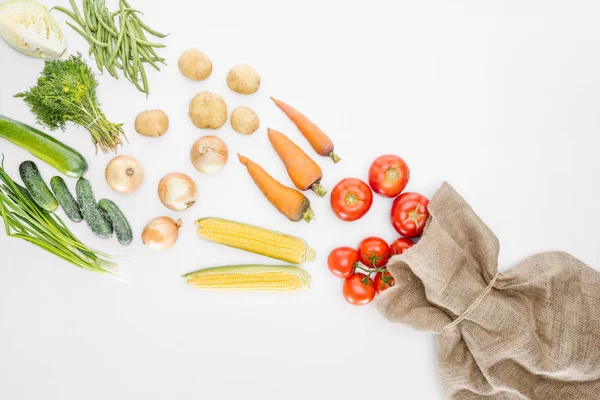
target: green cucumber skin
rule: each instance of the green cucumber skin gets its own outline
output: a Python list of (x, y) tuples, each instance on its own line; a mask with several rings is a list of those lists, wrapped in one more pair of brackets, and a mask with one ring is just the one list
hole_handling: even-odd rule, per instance
[(3, 138), (24, 149), (37, 158), (43, 161), (67, 176), (75, 178), (82, 177), (86, 172), (88, 168), (87, 160), (78, 152), (35, 128), (4, 116), (0, 114), (0, 137)]
[(116, 234), (116, 236), (120, 244), (126, 246), (132, 243), (133, 236), (132, 229), (124, 214), (115, 203), (107, 199), (101, 199), (98, 204), (100, 208), (104, 211), (106, 216), (110, 222)]
[(69, 190), (64, 180), (60, 176), (55, 176), (50, 180), (50, 185), (59, 204), (67, 216), (70, 220), (76, 223), (81, 222), (83, 219), (79, 206)]
[(20, 176), (28, 192), (36, 204), (46, 211), (51, 212), (55, 211), (58, 207), (58, 202), (44, 181), (35, 163), (31, 161), (26, 161), (20, 164), (19, 169)]
[(76, 184), (76, 195), (83, 218), (91, 231), (99, 237), (105, 239), (112, 237), (113, 230), (112, 226), (96, 202), (91, 185), (88, 180), (84, 178), (80, 178)]

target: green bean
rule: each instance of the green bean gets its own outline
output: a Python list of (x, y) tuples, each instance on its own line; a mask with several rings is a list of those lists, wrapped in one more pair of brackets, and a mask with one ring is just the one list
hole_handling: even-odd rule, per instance
[(140, 61), (140, 69), (142, 80), (144, 91), (146, 93), (146, 97), (148, 97), (149, 93), (149, 87), (146, 74), (145, 69), (142, 63)]
[(77, 17), (73, 12), (63, 7), (59, 6), (54, 6), (50, 11), (54, 10), (55, 9), (65, 14), (75, 21), (76, 22), (82, 27), (83, 27), (82, 24)]
[[(124, 12), (125, 11), (133, 13), (137, 13), (144, 14), (140, 11), (132, 8), (126, 7), (128, 8), (124, 8)], [(120, 14), (120, 11), (116, 11), (110, 14), (110, 16), (114, 18), (116, 16)]]
[(133, 17), (136, 18), (136, 19), (141, 28), (142, 28), (147, 32), (156, 37), (163, 38), (164, 38), (170, 35), (171, 34), (165, 34), (155, 30), (150, 27), (143, 22), (139, 17), (135, 16)]
[(84, 20), (84, 19), (78, 9), (77, 5), (74, 0), (70, 0), (70, 3), (73, 10), (73, 13), (76, 17), (77, 22), (83, 27), (85, 25)]
[(103, 16), (99, 15), (97, 17), (98, 23), (108, 32), (113, 36), (116, 37), (118, 36), (118, 33), (115, 31), (104, 21)]
[(164, 44), (156, 43), (141, 39), (140, 38), (136, 38), (136, 42), (139, 44), (150, 47), (161, 48), (167, 47)]
[(133, 61), (133, 65), (134, 77), (137, 81), (139, 65), (140, 64), (135, 34), (130, 21), (126, 21), (126, 27), (128, 31), (130, 37), (131, 45), (130, 43), (131, 49), (131, 54)]
[(112, 53), (111, 54), (108, 62), (111, 63), (115, 58), (122, 44), (126, 29), (125, 28), (125, 13), (122, 8), (121, 12), (122, 12), (120, 19), (120, 30), (115, 47)]
[(94, 45), (102, 47), (106, 47), (108, 46), (106, 43), (100, 42), (94, 37), (86, 33), (71, 23), (67, 21), (66, 24), (76, 31), (82, 36), (89, 42), (94, 44)]
[(90, 28), (88, 29), (95, 32), (97, 28), (97, 27), (92, 18), (92, 13), (91, 15), (89, 1), (87, 0), (83, 0), (83, 9), (85, 21), (86, 26)]
[(142, 46), (140, 46), (138, 50), (142, 61), (146, 61), (152, 65), (157, 71), (160, 71), (160, 69), (153, 59), (149, 55), (147, 52), (146, 47)]

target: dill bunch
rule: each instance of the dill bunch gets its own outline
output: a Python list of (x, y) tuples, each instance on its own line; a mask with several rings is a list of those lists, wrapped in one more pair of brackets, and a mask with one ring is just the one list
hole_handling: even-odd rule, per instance
[(46, 61), (42, 72), (35, 86), (24, 92), (16, 94), (15, 97), (22, 97), (35, 115), (38, 123), (52, 130), (60, 129), (64, 131), (68, 121), (86, 128), (89, 132), (97, 152), (99, 147), (103, 152), (117, 151), (117, 147), (123, 144), (125, 134), (122, 128), (122, 124), (115, 124), (108, 121), (100, 108), (100, 104), (97, 97), (96, 90), (98, 84), (91, 69), (81, 57), (81, 53), (64, 60)]

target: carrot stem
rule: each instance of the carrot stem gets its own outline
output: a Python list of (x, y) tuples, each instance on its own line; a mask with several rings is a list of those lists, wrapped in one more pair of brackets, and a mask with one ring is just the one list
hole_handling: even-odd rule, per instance
[(337, 163), (342, 160), (341, 159), (338, 155), (333, 152), (332, 151), (329, 155), (329, 157), (334, 161), (332, 162)]
[(317, 181), (310, 187), (311, 191), (312, 189), (316, 195), (320, 197), (324, 197), (327, 193), (327, 189), (326, 189)]

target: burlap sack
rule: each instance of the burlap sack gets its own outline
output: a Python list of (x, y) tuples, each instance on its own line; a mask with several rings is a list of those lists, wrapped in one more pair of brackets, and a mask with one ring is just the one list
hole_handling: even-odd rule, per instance
[(380, 296), (376, 306), (388, 320), (437, 334), (438, 363), (443, 389), (448, 399), (459, 400), (481, 399), (600, 400), (600, 274), (568, 254), (556, 252), (533, 255), (509, 271), (498, 274), (497, 263), (499, 244), (496, 237), (452, 187), (446, 182), (435, 194), (429, 206), (431, 215), (422, 238), (416, 246), (390, 260), (388, 267), (397, 284)]

